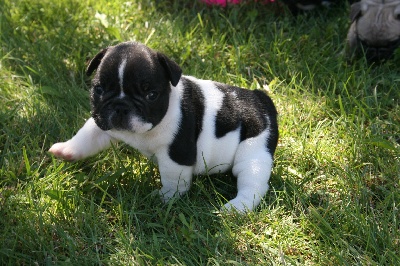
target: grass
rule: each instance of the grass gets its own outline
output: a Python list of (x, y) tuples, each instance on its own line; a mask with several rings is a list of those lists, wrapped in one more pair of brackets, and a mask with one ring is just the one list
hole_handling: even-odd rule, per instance
[[(300, 265), (397, 265), (400, 260), (399, 188), (400, 166), (400, 78), (399, 58), (378, 66), (369, 66), (361, 59), (348, 65), (343, 55), (344, 43), (349, 23), (347, 18), (348, 6), (316, 11), (293, 18), (279, 5), (261, 5), (254, 3), (225, 8), (207, 7), (195, 1), (145, 1), (1, 0), (0, 8), (0, 265), (11, 265)], [(52, 143), (70, 138), (90, 115), (88, 92), (89, 79), (84, 75), (85, 62), (102, 48), (126, 40), (137, 40), (165, 53), (179, 63), (187, 74), (255, 89), (267, 85), (279, 111), (280, 137), (270, 189), (257, 211), (242, 216), (216, 214), (219, 205), (235, 195), (235, 180), (230, 174), (196, 177), (191, 191), (181, 199), (165, 205), (151, 192), (160, 186), (158, 168), (128, 146), (119, 145), (85, 161), (69, 163), (54, 159), (46, 152)]]

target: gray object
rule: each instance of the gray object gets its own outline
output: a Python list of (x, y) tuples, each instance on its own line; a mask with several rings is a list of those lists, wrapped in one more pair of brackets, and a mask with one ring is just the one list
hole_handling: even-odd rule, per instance
[(349, 59), (364, 54), (369, 62), (376, 62), (392, 58), (394, 52), (400, 45), (400, 0), (362, 0), (362, 1), (352, 4), (350, 13), (351, 25), (347, 37), (347, 54)]

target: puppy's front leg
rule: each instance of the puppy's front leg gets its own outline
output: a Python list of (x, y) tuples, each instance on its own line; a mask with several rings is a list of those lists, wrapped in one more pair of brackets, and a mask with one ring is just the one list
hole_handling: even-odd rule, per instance
[(67, 141), (54, 144), (48, 151), (55, 156), (61, 158), (68, 161), (74, 161), (82, 159), (94, 155), (103, 150), (111, 146), (111, 142), (115, 140), (108, 134), (97, 126), (93, 118), (90, 118), (85, 124), (77, 133), (73, 138)]
[(158, 159), (161, 178), (162, 187), (159, 192), (161, 197), (164, 202), (168, 202), (172, 197), (176, 196), (180, 196), (186, 193), (189, 189), (191, 185), (193, 172), (193, 168), (190, 166), (183, 166), (169, 160), (162, 162)]

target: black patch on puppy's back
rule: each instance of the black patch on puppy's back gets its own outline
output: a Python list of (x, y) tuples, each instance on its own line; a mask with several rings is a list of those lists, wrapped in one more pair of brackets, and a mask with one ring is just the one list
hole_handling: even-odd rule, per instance
[(235, 130), (240, 126), (241, 122), (240, 118), (240, 114), (237, 109), (239, 106), (236, 99), (237, 93), (237, 88), (226, 85), (225, 84), (215, 83), (218, 89), (224, 93), (223, 102), (221, 108), (217, 114), (215, 128), (215, 135), (218, 139), (224, 136), (228, 133)]
[(240, 88), (219, 83), (215, 83), (218, 89), (219, 89), (224, 93), (224, 97), (221, 109), (217, 113), (215, 129), (215, 134), (218, 139), (224, 136), (228, 133), (235, 130), (240, 126), (241, 127), (240, 136), (240, 141), (257, 136), (268, 127), (270, 135), (266, 142), (267, 148), (273, 155), (277, 144), (278, 136), (277, 112), (273, 103), (269, 96), (261, 90), (255, 90), (253, 91)]
[(198, 85), (186, 78), (182, 77), (181, 79), (184, 88), (181, 103), (181, 111), (182, 117), (179, 125), (179, 129), (169, 149), (169, 155), (177, 164), (189, 166), (194, 165), (196, 161), (197, 151), (197, 140), (202, 128), (204, 113), (204, 98)]

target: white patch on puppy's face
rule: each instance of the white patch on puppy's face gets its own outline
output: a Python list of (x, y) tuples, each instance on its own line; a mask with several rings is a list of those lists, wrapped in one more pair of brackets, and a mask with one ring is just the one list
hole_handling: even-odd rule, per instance
[(130, 118), (130, 127), (132, 131), (132, 132), (139, 133), (144, 133), (148, 131), (153, 128), (153, 124), (146, 122), (143, 121), (140, 117), (134, 116)]
[(125, 71), (126, 63), (127, 63), (127, 59), (125, 58), (121, 63), (119, 66), (118, 71), (118, 75), (120, 88), (121, 92), (119, 97), (122, 98), (126, 95), (125, 94), (123, 90), (123, 84), (124, 80), (123, 79)]

